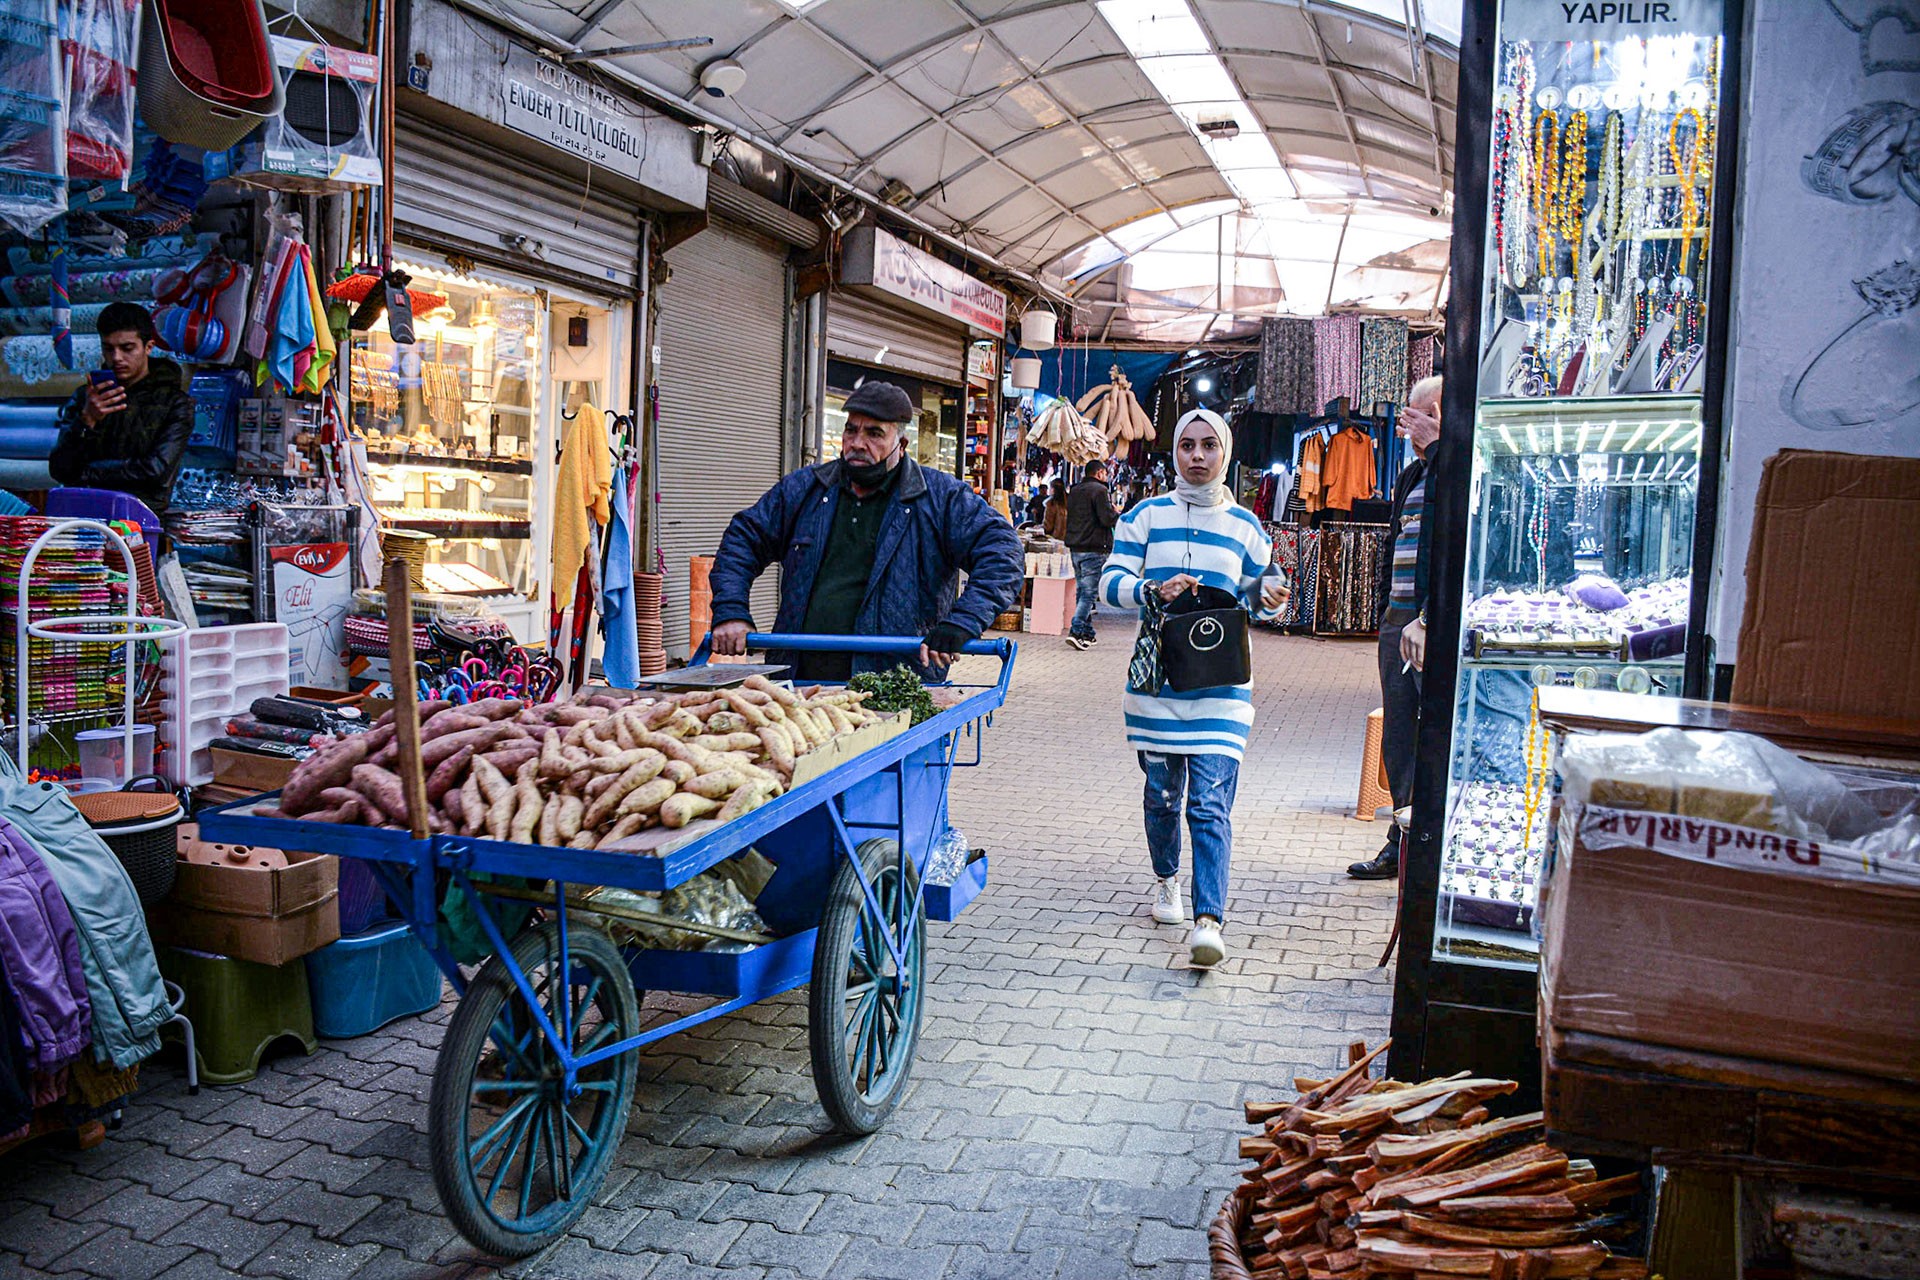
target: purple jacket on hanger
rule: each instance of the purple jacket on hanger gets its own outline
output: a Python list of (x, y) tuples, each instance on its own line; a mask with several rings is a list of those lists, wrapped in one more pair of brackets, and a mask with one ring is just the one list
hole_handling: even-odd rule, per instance
[(91, 1006), (74, 922), (61, 892), (39, 854), (11, 823), (0, 817), (0, 975), (14, 995), (28, 1043), (26, 1060), (35, 1071), (52, 1072), (77, 1058), (92, 1040)]

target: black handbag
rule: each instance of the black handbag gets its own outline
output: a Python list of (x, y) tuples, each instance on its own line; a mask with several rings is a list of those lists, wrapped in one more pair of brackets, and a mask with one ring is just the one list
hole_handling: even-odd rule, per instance
[(1188, 589), (1166, 605), (1160, 631), (1160, 657), (1167, 685), (1176, 692), (1185, 693), (1204, 689), (1245, 684), (1251, 680), (1251, 656), (1247, 613), (1236, 596), (1217, 588), (1200, 586)]

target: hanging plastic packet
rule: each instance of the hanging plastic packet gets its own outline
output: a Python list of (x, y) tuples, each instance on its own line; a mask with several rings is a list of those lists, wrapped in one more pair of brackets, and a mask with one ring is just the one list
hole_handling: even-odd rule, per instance
[(922, 874), (923, 883), (945, 886), (953, 885), (968, 861), (970, 851), (966, 838), (958, 829), (950, 826), (932, 848), (927, 857)]

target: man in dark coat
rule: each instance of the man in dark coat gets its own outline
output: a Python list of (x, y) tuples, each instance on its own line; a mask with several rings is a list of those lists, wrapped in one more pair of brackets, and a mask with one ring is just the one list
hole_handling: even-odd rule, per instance
[[(787, 475), (750, 508), (735, 515), (721, 541), (711, 574), (714, 651), (725, 656), (742, 653), (753, 624), (748, 594), (755, 578), (776, 560), (782, 564), (781, 600), (773, 631), (829, 635), (910, 635), (924, 637), (918, 656), (922, 677), (940, 679), (959, 651), (1017, 599), (1024, 577), (1022, 548), (1012, 526), (956, 477), (920, 467), (908, 454), (902, 426), (916, 415), (907, 393), (890, 383), (868, 381), (848, 398), (840, 458)], [(832, 680), (897, 665), (899, 655), (773, 654), (768, 660), (791, 664), (801, 680)], [(956, 574), (967, 573), (967, 590), (956, 598)]]
[(1067, 513), (1064, 539), (1071, 553), (1077, 584), (1076, 608), (1068, 639), (1076, 649), (1086, 650), (1098, 642), (1093, 625), (1100, 576), (1113, 545), (1112, 531), (1118, 519), (1107, 482), (1109, 472), (1107, 460), (1097, 459), (1089, 464), (1080, 483), (1067, 492)]
[(104, 308), (97, 323), (105, 371), (113, 375), (112, 381), (89, 379), (59, 411), (60, 432), (47, 464), (58, 484), (120, 491), (135, 497), (156, 513), (164, 513), (193, 427), (193, 404), (185, 389), (182, 369), (174, 361), (151, 357), (156, 335), (150, 313), (134, 303), (116, 302)]

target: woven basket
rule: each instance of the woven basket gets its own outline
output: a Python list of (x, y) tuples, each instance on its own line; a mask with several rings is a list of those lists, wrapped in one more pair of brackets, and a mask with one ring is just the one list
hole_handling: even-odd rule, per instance
[[(145, 124), (166, 141), (219, 152), (234, 146), (263, 121), (280, 114), (285, 104), (284, 82), (277, 67), (272, 69), (274, 88), (266, 98), (231, 104), (216, 102), (183, 83), (170, 61), (164, 24), (153, 0), (147, 0), (142, 18), (137, 103)], [(231, 6), (235, 24), (263, 34), (268, 28), (262, 0), (240, 0)]]
[(168, 792), (134, 792), (122, 790), (75, 796), (75, 805), (123, 865), (143, 906), (150, 907), (163, 900), (173, 888), (177, 859), (177, 830), (185, 814), (176, 797)]
[(1212, 1280), (1251, 1280), (1251, 1274), (1243, 1256), (1239, 1242), (1258, 1191), (1257, 1184), (1243, 1183), (1225, 1198), (1208, 1232), (1208, 1240)]
[(1021, 630), (1021, 626), (1023, 619), (1023, 611), (1019, 609), (1014, 609), (998, 615), (991, 625), (991, 629), (999, 631), (1017, 632)]

